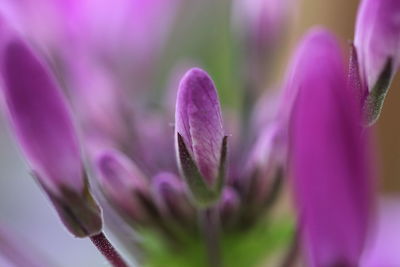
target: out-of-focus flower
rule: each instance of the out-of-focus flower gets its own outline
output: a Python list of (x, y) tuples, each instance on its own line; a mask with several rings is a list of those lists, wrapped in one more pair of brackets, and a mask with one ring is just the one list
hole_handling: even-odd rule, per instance
[(362, 87), (367, 91), (368, 96), (365, 103), (365, 109), (367, 113), (367, 123), (371, 124), (375, 122), (379, 115), (392, 78), (397, 71), (400, 65), (400, 2), (396, 0), (363, 0), (360, 5), (358, 13), (354, 43), (358, 60)]
[(255, 91), (250, 93), (260, 92), (264, 87), (266, 82), (265, 78), (271, 72), (270, 67), (272, 66), (273, 56), (275, 55), (290, 20), (291, 15), (294, 13), (295, 7), (297, 1), (293, 0), (235, 0), (233, 3), (233, 21), (234, 31), (241, 39), (244, 51), (246, 56), (243, 58), (244, 62), (244, 73), (248, 80), (245, 86), (247, 91)]
[(361, 119), (360, 109), (354, 95), (346, 85), (343, 57), (335, 38), (327, 31), (319, 29), (310, 32), (303, 40), (293, 71), (292, 93), (297, 91), (297, 96), (292, 113), (290, 141), (291, 145), (291, 172), (293, 177), (294, 191), (299, 217), (299, 224), (303, 239), (303, 244), (306, 246), (311, 266), (358, 266), (360, 256), (364, 247), (371, 214), (372, 194), (372, 184), (367, 145), (365, 138), (361, 133), (360, 123)]
[(256, 216), (259, 212), (261, 210), (267, 209), (273, 203), (281, 189), (283, 176), (284, 175), (283, 171), (286, 161), (283, 151), (283, 147), (280, 138), (281, 125), (275, 121), (266, 124), (257, 137), (255, 143), (252, 145), (251, 150), (247, 156), (247, 161), (243, 172), (241, 172), (243, 177), (251, 177), (251, 179), (246, 179), (242, 181), (244, 190), (244, 200), (246, 204), (246, 214), (251, 217)]
[(195, 68), (188, 71), (183, 78), (180, 84), (177, 97), (175, 118), (176, 144), (178, 162), (181, 170), (196, 200), (207, 203), (215, 200), (215, 197), (219, 195), (223, 185), (224, 175), (224, 168), (226, 156), (226, 138), (223, 131), (221, 110), (215, 86), (208, 74), (202, 70)]
[(148, 219), (144, 205), (150, 196), (146, 177), (144, 175), (132, 161), (124, 155), (115, 150), (110, 150), (99, 154), (95, 167), (98, 179), (100, 180), (101, 187), (105, 195), (116, 208), (120, 210), (124, 217), (128, 219), (131, 222), (141, 223)]
[[(3, 225), (0, 228), (0, 263), (4, 264), (3, 266), (29, 266), (33, 267), (48, 266), (54, 266), (54, 263), (47, 259), (44, 255), (28, 242), (20, 236), (9, 229)], [(3, 258), (7, 262), (3, 263)], [(24, 240), (24, 242), (19, 241)]]
[(195, 210), (188, 199), (186, 186), (183, 181), (179, 179), (176, 175), (172, 173), (162, 172), (153, 177), (152, 182), (153, 193), (155, 201), (160, 209), (161, 213), (168, 218), (172, 219), (181, 223), (181, 226), (186, 227), (190, 226), (193, 222), (193, 220), (196, 216)]
[(289, 18), (293, 10), (294, 0), (235, 0), (233, 6), (234, 25), (238, 29), (235, 29), (239, 34), (244, 36), (253, 48), (258, 48), (261, 53), (263, 49), (268, 49), (274, 46), (283, 33)]
[(88, 190), (88, 185), (83, 165), (77, 136), (71, 113), (56, 81), (46, 66), (23, 41), (9, 30), (3, 29), (1, 45), (1, 72), (4, 83), (3, 92), (11, 124), (19, 144), (35, 176), (48, 194), (53, 202), (68, 229), (76, 236), (86, 236), (94, 234), (101, 230), (101, 216), (99, 208)]
[(400, 245), (400, 234), (398, 226), (398, 223), (400, 219), (400, 204), (398, 196), (386, 196), (379, 200), (377, 219), (377, 222), (374, 229), (370, 233), (367, 247), (364, 251), (360, 266), (364, 267), (391, 266), (400, 266), (400, 256), (397, 249)]

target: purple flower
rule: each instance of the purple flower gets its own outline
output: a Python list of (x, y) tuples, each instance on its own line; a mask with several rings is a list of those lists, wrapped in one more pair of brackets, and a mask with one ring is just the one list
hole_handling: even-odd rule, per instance
[(371, 124), (376, 121), (382, 108), (383, 103), (392, 79), (399, 67), (400, 63), (400, 2), (396, 0), (363, 0), (360, 6), (358, 13), (354, 43), (358, 59), (359, 69), (362, 87), (370, 93), (366, 100), (365, 107), (367, 114), (367, 123)]
[[(101, 221), (99, 209), (89, 193), (81, 156), (78, 140), (71, 114), (65, 99), (56, 81), (45, 65), (22, 40), (15, 36), (9, 31), (4, 29), (2, 33), (3, 37), (1, 55), (1, 71), (4, 83), (3, 92), (12, 128), (22, 151), (32, 169), (35, 176), (51, 198), (64, 222), (73, 234), (80, 236), (86, 236), (98, 232), (101, 228)], [(88, 215), (80, 218), (82, 227), (71, 218), (82, 212)], [(65, 211), (67, 206), (70, 211)]]
[(320, 29), (311, 31), (303, 40), (293, 70), (291, 93), (297, 92), (297, 96), (292, 114), (290, 139), (291, 165), (296, 203), (299, 216), (299, 223), (302, 233), (303, 243), (306, 247), (309, 258), (310, 266), (358, 266), (359, 259), (364, 246), (370, 218), (372, 196), (370, 171), (365, 137), (366, 133), (362, 135), (360, 126), (361, 118), (359, 106), (354, 94), (349, 89), (346, 84), (343, 57), (338, 44), (333, 36), (329, 32)]
[(195, 68), (188, 71), (183, 78), (180, 83), (177, 97), (175, 119), (175, 134), (177, 150), (178, 163), (182, 171), (183, 175), (187, 180), (190, 188), (196, 197), (203, 198), (198, 191), (210, 192), (210, 189), (219, 191), (222, 186), (224, 162), (226, 155), (226, 139), (223, 131), (221, 110), (215, 86), (208, 74), (202, 70)]

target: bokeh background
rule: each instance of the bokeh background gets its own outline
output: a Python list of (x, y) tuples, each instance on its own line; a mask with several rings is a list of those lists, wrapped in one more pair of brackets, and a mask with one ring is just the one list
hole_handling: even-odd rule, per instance
[[(55, 261), (55, 266), (106, 266), (106, 263), (88, 240), (73, 238), (63, 227), (50, 203), (30, 176), (27, 168), (11, 138), (3, 115), (0, 122), (0, 225), (16, 235), (22, 244), (31, 246)], [(184, 11), (180, 13), (164, 48), (162, 57), (157, 67), (157, 76), (154, 82), (154, 99), (159, 98), (160, 93), (168, 82), (168, 76), (173, 68), (182, 63), (189, 61), (199, 65), (206, 69), (214, 78), (225, 106), (235, 108), (241, 95), (237, 85), (237, 72), (239, 68), (232, 32), (230, 0), (213, 1), (209, 0), (201, 1), (185, 1)], [(358, 0), (299, 0), (280, 49), (276, 53), (276, 65), (268, 74), (270, 85), (281, 82), (292, 49), (305, 31), (313, 25), (323, 25), (335, 32), (342, 42), (344, 50), (348, 51), (348, 43), (353, 37), (356, 12)], [(400, 128), (398, 121), (400, 117), (400, 79), (396, 79), (388, 95), (381, 117), (376, 127), (377, 160), (379, 161), (379, 187), (382, 194), (394, 196), (400, 191)], [(0, 262), (0, 266), (8, 266), (5, 262)], [(0, 250), (2, 245), (0, 238)]]

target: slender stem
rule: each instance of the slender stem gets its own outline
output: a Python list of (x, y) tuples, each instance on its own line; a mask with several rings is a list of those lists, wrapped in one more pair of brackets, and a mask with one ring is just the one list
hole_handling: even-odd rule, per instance
[(112, 245), (104, 234), (103, 232), (102, 232), (98, 234), (90, 237), (90, 238), (93, 243), (97, 248), (107, 259), (111, 264), (112, 266), (117, 267), (128, 267), (128, 264), (124, 261), (120, 255)]
[(222, 266), (219, 239), (220, 239), (219, 232), (219, 220), (217, 210), (212, 208), (208, 208), (208, 209), (201, 211), (201, 222), (202, 224), (206, 247), (208, 260), (210, 267), (218, 267)]

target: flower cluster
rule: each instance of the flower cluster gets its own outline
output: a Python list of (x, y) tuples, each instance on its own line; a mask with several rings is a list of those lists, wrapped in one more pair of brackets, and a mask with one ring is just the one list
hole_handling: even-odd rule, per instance
[[(350, 267), (359, 266), (374, 219), (375, 181), (370, 142), (370, 126), (377, 120), (391, 81), (398, 68), (400, 24), (400, 3), (394, 0), (364, 0), (360, 6), (348, 71), (339, 42), (330, 31), (321, 27), (312, 28), (301, 40), (293, 55), (278, 97), (261, 95), (264, 77), (270, 57), (278, 47), (294, 5), (294, 1), (263, 0), (237, 0), (233, 9), (235, 31), (240, 33), (245, 57), (243, 61), (243, 99), (242, 109), (232, 114), (221, 107), (217, 85), (206, 71), (197, 67), (190, 67), (174, 78), (164, 102), (156, 109), (145, 103), (151, 96), (152, 79), (157, 75), (156, 66), (166, 37), (184, 4), (177, 0), (116, 0), (112, 9), (106, 0), (62, 1), (28, 0), (23, 2), (6, 1), (1, 8), (4, 17), (0, 22), (0, 68), (4, 109), (17, 142), (31, 169), (33, 175), (48, 196), (66, 227), (75, 237), (89, 237), (114, 266), (128, 266), (127, 261), (110, 244), (103, 233), (103, 217), (116, 217), (140, 236), (138, 242), (140, 249), (131, 252), (145, 264), (195, 266), (204, 243), (209, 266), (250, 266), (263, 263), (268, 252), (282, 245), (268, 239), (266, 229), (284, 232), (276, 239), (284, 239), (284, 245), (292, 246), (282, 258), (283, 266), (295, 266), (296, 262), (303, 260), (310, 266), (325, 267)], [(282, 186), (287, 183), (293, 196), (297, 217), (295, 226), (281, 227), (274, 225), (272, 208), (285, 193)], [(168, 254), (180, 259), (170, 263), (161, 257), (161, 263), (153, 259), (159, 251), (149, 245), (153, 238), (162, 244)], [(243, 261), (236, 259), (246, 254), (253, 258)], [(245, 246), (259, 241), (257, 247)], [(245, 244), (234, 247), (232, 243)]]

